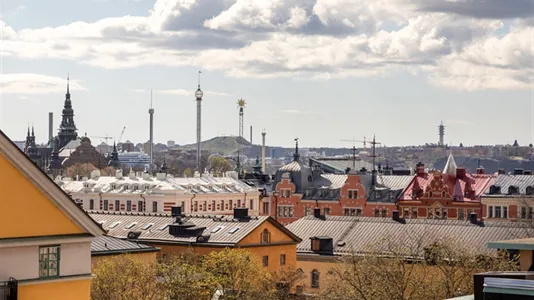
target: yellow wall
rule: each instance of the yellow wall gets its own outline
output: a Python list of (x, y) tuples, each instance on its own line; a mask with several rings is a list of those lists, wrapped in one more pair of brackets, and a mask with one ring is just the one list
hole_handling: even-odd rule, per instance
[[(295, 285), (302, 285), (305, 291), (309, 293), (317, 293), (321, 291), (326, 285), (327, 281), (327, 274), (329, 270), (336, 267), (336, 262), (323, 262), (311, 261), (297, 260), (297, 268), (301, 268), (305, 276), (303, 280)], [(316, 268), (319, 272), (319, 289), (311, 288), (311, 272)]]
[(520, 271), (528, 271), (528, 270), (532, 264), (532, 251), (530, 250), (520, 250)]
[(0, 238), (21, 237), (84, 233), (78, 225), (77, 225), (67, 216), (4, 157), (0, 154)]
[(61, 281), (39, 284), (19, 285), (18, 290), (18, 300), (90, 300), (90, 287), (91, 279), (82, 279), (84, 280)]
[(265, 221), (241, 241), (240, 241), (238, 245), (243, 246), (249, 244), (256, 244), (261, 243), (261, 235), (264, 229), (267, 229), (271, 234), (271, 242), (291, 242), (292, 238), (287, 235), (283, 232), (277, 228), (271, 223), (269, 221)]
[[(142, 261), (147, 262), (155, 262), (157, 259), (157, 253), (159, 252), (145, 252), (141, 253), (132, 253), (127, 255), (134, 256)], [(94, 269), (99, 262), (103, 260), (108, 258), (112, 258), (119, 255), (102, 255), (100, 256), (92, 256), (91, 259), (91, 269), (94, 270)]]

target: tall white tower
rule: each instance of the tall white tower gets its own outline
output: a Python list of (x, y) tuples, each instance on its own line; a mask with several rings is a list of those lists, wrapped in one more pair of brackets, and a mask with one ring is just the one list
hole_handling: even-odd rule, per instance
[(149, 170), (152, 171), (153, 167), (153, 153), (154, 149), (153, 136), (154, 130), (153, 125), (154, 111), (153, 106), (152, 89), (151, 91), (151, 99), (149, 113), (149, 149), (150, 163)]
[(241, 99), (238, 99), (237, 103), (239, 110), (239, 136), (240, 138), (244, 138), (244, 108), (246, 107), (246, 103), (245, 99), (239, 98)]
[(201, 71), (198, 71), (198, 87), (195, 93), (196, 100), (197, 104), (197, 146), (196, 167), (197, 171), (200, 175), (200, 177), (202, 173), (201, 166), (201, 105), (203, 94), (203, 93), (200, 87), (200, 77)]
[(440, 122), (442, 123), (438, 126), (439, 132), (439, 145), (440, 147), (444, 147), (444, 141), (445, 129), (445, 125), (444, 127), (443, 122)]

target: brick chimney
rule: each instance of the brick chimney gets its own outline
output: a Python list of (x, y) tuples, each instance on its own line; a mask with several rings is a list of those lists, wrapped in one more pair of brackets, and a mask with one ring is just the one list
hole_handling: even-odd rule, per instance
[(419, 162), (416, 166), (416, 175), (419, 176), (424, 176), (425, 174), (425, 167), (423, 163)]
[(499, 169), (498, 170), (498, 174), (505, 174), (505, 169), (501, 168)]
[(456, 170), (456, 177), (459, 178), (464, 178), (466, 175), (466, 170), (467, 169), (463, 168), (458, 167)]
[(484, 168), (480, 167), (478, 169), (477, 167), (476, 173), (479, 174), (485, 174)]

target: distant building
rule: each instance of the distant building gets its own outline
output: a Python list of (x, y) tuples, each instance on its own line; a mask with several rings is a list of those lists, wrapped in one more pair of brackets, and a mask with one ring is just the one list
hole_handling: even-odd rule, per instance
[(148, 173), (132, 172), (123, 176), (122, 170), (117, 170), (116, 176), (100, 176), (100, 171), (94, 171), (87, 180), (76, 181), (66, 177), (55, 182), (86, 210), (97, 211), (142, 212), (170, 212), (172, 206), (182, 206), (184, 213), (219, 215), (232, 214), (234, 208), (248, 208), (251, 215), (259, 215), (259, 201), (260, 191), (236, 179), (229, 177), (215, 177), (205, 174), (201, 177), (179, 178), (163, 173), (158, 173), (156, 177), (152, 177)]
[(120, 151), (125, 152), (134, 152), (135, 150), (135, 145), (131, 142), (129, 140), (123, 143), (119, 143), (119, 147)]
[(102, 169), (108, 166), (109, 160), (104, 157), (95, 147), (91, 145), (91, 140), (87, 137), (82, 137), (80, 144), (70, 155), (70, 156), (63, 161), (62, 165), (65, 169), (76, 164), (91, 164), (97, 168)]
[(167, 145), (168, 147), (172, 147), (176, 146), (176, 145), (175, 141), (171, 140), (169, 140), (168, 142), (167, 140)]
[(143, 152), (129, 151), (131, 152), (122, 152), (118, 154), (118, 158), (120, 162), (121, 165), (128, 167), (143, 167), (148, 168), (150, 164), (150, 159), (149, 155)]

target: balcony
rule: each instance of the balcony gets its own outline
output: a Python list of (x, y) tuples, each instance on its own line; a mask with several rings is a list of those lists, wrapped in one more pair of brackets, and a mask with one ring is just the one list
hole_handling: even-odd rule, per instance
[(0, 281), (0, 300), (17, 300), (18, 288), (18, 282), (15, 278), (11, 278), (7, 281)]

